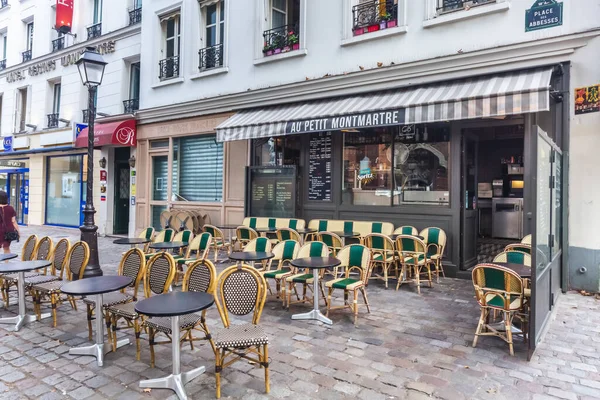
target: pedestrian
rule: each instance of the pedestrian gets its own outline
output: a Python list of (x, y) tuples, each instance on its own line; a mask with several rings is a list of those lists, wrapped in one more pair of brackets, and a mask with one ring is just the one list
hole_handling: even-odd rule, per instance
[(8, 194), (4, 191), (0, 190), (0, 241), (5, 254), (10, 253), (10, 247), (11, 241), (16, 240), (18, 241), (20, 236), (19, 229), (16, 219), (16, 213), (13, 207), (8, 204)]

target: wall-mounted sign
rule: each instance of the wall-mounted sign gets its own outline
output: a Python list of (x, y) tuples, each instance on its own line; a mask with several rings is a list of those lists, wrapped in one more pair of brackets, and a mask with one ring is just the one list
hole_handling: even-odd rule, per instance
[(331, 132), (320, 132), (311, 134), (309, 145), (309, 171), (308, 194), (308, 200), (313, 201), (332, 201), (332, 136)]
[[(85, 50), (85, 48), (83, 48), (78, 51), (65, 55), (61, 59), (61, 65), (64, 66), (74, 65), (78, 60)], [(111, 40), (106, 42), (101, 43), (95, 46), (96, 51), (100, 54), (104, 54), (115, 53), (115, 48), (116, 42), (115, 40)]]
[(107, 180), (107, 171), (105, 170), (100, 170), (100, 181), (102, 182), (106, 182)]
[(3, 138), (3, 146), (4, 152), (9, 152), (13, 151), (13, 138), (12, 136), (8, 136)]
[(0, 167), (22, 168), (26, 168), (26, 163), (24, 162), (13, 160), (0, 160)]
[(575, 115), (590, 113), (595, 112), (600, 112), (600, 84), (581, 88), (575, 88)]
[(56, 7), (56, 16), (55, 27), (59, 32), (64, 33), (62, 34), (71, 32), (73, 15), (73, 6), (74, 0), (57, 0)]
[(35, 64), (25, 69), (8, 73), (6, 77), (7, 82), (10, 83), (17, 81), (24, 80), (28, 74), (30, 76), (35, 76), (40, 75), (44, 73), (52, 71), (56, 69), (56, 60), (49, 60), (51, 61), (46, 61)]
[(322, 118), (317, 119), (287, 122), (285, 133), (289, 134), (349, 129), (388, 126), (398, 125), (404, 122), (405, 118), (405, 109), (382, 111), (371, 112), (346, 116)]
[(563, 25), (563, 3), (555, 0), (536, 0), (530, 9), (526, 10), (525, 23), (525, 28), (526, 32)]

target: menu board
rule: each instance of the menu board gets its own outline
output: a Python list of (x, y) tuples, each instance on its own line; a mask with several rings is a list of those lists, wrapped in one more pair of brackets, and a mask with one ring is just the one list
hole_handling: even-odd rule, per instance
[(332, 177), (331, 162), (332, 140), (331, 132), (321, 132), (312, 134), (310, 138), (309, 151), (309, 166), (308, 189), (308, 200), (313, 201), (332, 201)]
[(246, 212), (246, 216), (259, 217), (284, 218), (291, 218), (295, 217), (295, 205), (296, 171), (295, 167), (249, 167), (247, 174), (247, 185), (248, 199)]

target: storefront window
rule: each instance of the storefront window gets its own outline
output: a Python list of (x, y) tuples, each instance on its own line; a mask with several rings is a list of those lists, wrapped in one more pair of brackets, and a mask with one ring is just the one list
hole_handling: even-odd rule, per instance
[(47, 172), (48, 170), (46, 193), (46, 224), (63, 225), (76, 227), (80, 225), (82, 194), (82, 168), (83, 158), (80, 154), (71, 156), (49, 157), (47, 160)]
[(258, 139), (254, 141), (254, 166), (272, 166), (295, 165), (299, 165), (301, 150), (301, 137), (297, 136)]
[(191, 201), (218, 202), (222, 201), (223, 175), (223, 144), (216, 141), (215, 135), (203, 135), (194, 137), (174, 139), (173, 144), (172, 185), (172, 201)]
[(168, 199), (167, 195), (168, 161), (168, 156), (154, 156), (152, 159), (153, 172), (152, 193), (152, 200), (165, 201)]

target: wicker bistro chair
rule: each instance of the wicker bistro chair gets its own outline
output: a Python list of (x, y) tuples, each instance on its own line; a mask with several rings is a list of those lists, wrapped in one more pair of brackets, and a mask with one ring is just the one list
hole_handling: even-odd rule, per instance
[[(38, 320), (41, 319), (41, 306), (42, 302), (45, 298), (49, 298), (52, 311), (53, 323), (53, 327), (57, 328), (57, 315), (56, 308), (66, 299), (74, 310), (77, 310), (76, 302), (74, 297), (69, 295), (65, 298), (61, 298), (61, 289), (63, 285), (67, 283), (64, 279), (34, 285), (30, 288), (34, 299), (35, 307), (37, 312)], [(83, 278), (83, 274), (88, 263), (90, 254), (89, 246), (85, 242), (77, 241), (68, 251), (65, 262), (65, 266), (67, 270), (67, 281), (71, 281)]]
[[(270, 239), (266, 237), (258, 237), (248, 242), (243, 248), (243, 252), (271, 252), (272, 247), (272, 243)], [(267, 268), (268, 260), (262, 260), (262, 270), (265, 270)], [(254, 262), (251, 264), (254, 265)]]
[(521, 242), (522, 244), (526, 244), (531, 245), (532, 243), (532, 235), (530, 234), (522, 238)]
[[(299, 303), (313, 302), (312, 298), (307, 298), (307, 288), (313, 291), (313, 272), (309, 268), (301, 272), (294, 268), (292, 273), (284, 279), (287, 284), (287, 305), (288, 309), (291, 304)], [(329, 254), (329, 249), (325, 243), (317, 241), (313, 241), (304, 245), (299, 249), (297, 258), (312, 257), (327, 257)], [(302, 298), (300, 298), (296, 289), (296, 283), (301, 283), (303, 287), (303, 291)], [(319, 280), (322, 297), (327, 306), (327, 301), (323, 286), (323, 281)], [(291, 301), (291, 295), (293, 290), (295, 293), (298, 300), (293, 303)], [(324, 275), (325, 269), (321, 269), (319, 272), (321, 278)]]
[(50, 267), (50, 274), (40, 275), (25, 279), (25, 288), (31, 292), (31, 290), (34, 285), (55, 281), (62, 280), (65, 262), (67, 254), (70, 248), (70, 243), (67, 238), (62, 238), (55, 246), (51, 253), (51, 257), (52, 263)]
[(215, 226), (208, 224), (204, 224), (204, 231), (211, 234), (213, 239), (212, 238), (211, 246), (214, 252), (214, 262), (217, 262), (218, 258), (219, 250), (226, 249), (228, 254), (230, 253), (232, 248), (232, 244), (226, 240), (224, 234), (220, 229)]
[(531, 255), (527, 253), (519, 251), (505, 251), (500, 253), (494, 257), (493, 262), (501, 262), (521, 264), (531, 267)]
[[(508, 343), (510, 354), (514, 355), (512, 335), (512, 324), (515, 316), (519, 317), (523, 310), (524, 296), (523, 283), (518, 274), (511, 270), (494, 264), (479, 264), (473, 269), (472, 276), (476, 299), (480, 306), (481, 312), (478, 324), (473, 341), (473, 347), (476, 347), (479, 336), (494, 336), (499, 337)], [(502, 313), (504, 318), (504, 331), (495, 329), (489, 322), (491, 311), (498, 311)], [(527, 328), (523, 326), (522, 332), (526, 332)]]
[(337, 253), (343, 246), (343, 240), (337, 234), (326, 231), (316, 233), (317, 242), (318, 241), (325, 243), (329, 249), (331, 255), (335, 257)]
[(258, 238), (260, 235), (252, 228), (244, 226), (239, 226), (236, 229), (236, 236), (232, 240), (232, 246), (239, 242), (240, 247), (243, 248), (250, 242), (254, 239)]
[[(157, 233), (153, 240), (153, 243), (172, 242), (175, 235), (175, 231), (171, 228), (167, 228)], [(150, 248), (150, 244), (148, 244), (148, 250), (145, 255), (147, 260), (151, 258), (155, 253), (156, 255), (156, 251)]]
[(399, 235), (396, 239), (396, 247), (398, 254), (399, 262), (401, 266), (401, 271), (398, 280), (396, 290), (398, 290), (401, 284), (408, 278), (408, 274), (412, 271), (412, 275), (417, 287), (417, 291), (420, 295), (421, 281), (421, 274), (425, 273), (430, 287), (432, 287), (432, 275), (430, 266), (433, 262), (427, 255), (427, 248), (425, 242), (411, 235)]
[[(364, 245), (371, 250), (372, 256), (372, 274), (369, 278), (384, 280), (386, 289), (388, 288), (388, 281), (390, 273), (390, 270), (393, 266), (396, 270), (396, 277), (397, 275), (397, 265), (398, 259), (393, 241), (386, 235), (376, 233), (366, 234), (363, 240)], [(377, 274), (373, 272), (377, 268), (381, 268), (381, 273)]]
[(439, 284), (440, 271), (443, 277), (445, 277), (445, 273), (443, 269), (442, 260), (447, 240), (447, 235), (441, 228), (433, 227), (429, 227), (421, 231), (420, 236), (424, 236), (424, 241), (427, 247), (427, 257), (432, 260), (435, 266), (435, 273), (437, 281)]
[[(193, 231), (189, 230), (183, 230), (177, 233), (176, 233), (173, 239), (173, 242), (178, 242), (188, 243), (192, 241), (194, 237)], [(185, 253), (187, 249), (185, 248), (181, 248), (180, 251), (180, 255), (186, 254)]]
[(284, 241), (291, 240), (295, 241), (299, 243), (302, 243), (302, 239), (300, 234), (296, 231), (294, 229), (288, 228), (278, 228), (276, 232), (278, 243)]
[(206, 259), (212, 243), (212, 235), (207, 232), (203, 232), (193, 238), (187, 247), (185, 254), (182, 256), (174, 256), (177, 264), (177, 274), (175, 280), (176, 284), (183, 281), (185, 272), (183, 267), (190, 264), (195, 261)]
[[(220, 399), (221, 391), (221, 375), (223, 368), (228, 366), (240, 360), (246, 360), (256, 363), (265, 369), (265, 391), (268, 395), (270, 390), (269, 376), (268, 338), (262, 327), (258, 325), (266, 299), (266, 283), (262, 275), (252, 267), (248, 265), (227, 267), (218, 277), (217, 286), (218, 290), (215, 302), (225, 328), (214, 332), (213, 338), (216, 349), (215, 356), (216, 397)], [(251, 322), (242, 324), (231, 324), (229, 316), (230, 313), (237, 316), (253, 315)]]
[[(328, 281), (325, 285), (328, 289), (327, 311), (326, 316), (329, 316), (329, 311), (337, 309), (350, 308), (354, 314), (354, 324), (357, 325), (358, 311), (358, 293), (361, 293), (368, 312), (370, 313), (370, 309), (366, 292), (366, 282), (368, 282), (369, 274), (371, 270), (371, 250), (365, 246), (357, 244), (353, 244), (344, 247), (337, 253), (337, 257), (345, 268), (345, 272), (343, 277)], [(332, 294), (336, 288), (344, 291), (344, 305), (340, 306), (332, 307)], [(349, 292), (353, 292), (353, 302), (349, 304), (348, 299)], [(357, 275), (350, 275), (357, 271)]]
[[(164, 252), (156, 253), (147, 263), (143, 277), (143, 286), (145, 298), (149, 298), (152, 294), (162, 294), (168, 292), (175, 277), (176, 271), (175, 260), (171, 254)], [(123, 328), (116, 325), (120, 319), (126, 320), (127, 328), (133, 328), (136, 340), (136, 358), (139, 362), (141, 350), (140, 344), (141, 326), (142, 324), (141, 317), (135, 310), (135, 305), (137, 301), (131, 301), (126, 303), (110, 306), (107, 310), (107, 318), (110, 318), (110, 324), (112, 332), (112, 348), (114, 352), (117, 347), (116, 339), (117, 337), (116, 331)]]
[[(197, 260), (190, 264), (184, 277), (182, 291), (204, 292), (214, 296), (215, 292), (217, 276), (214, 264), (208, 260), (203, 259)], [(197, 340), (208, 340), (214, 352), (216, 351), (210, 332), (206, 324), (206, 309), (199, 313), (194, 313), (185, 315), (180, 318), (180, 329), (182, 336), (177, 339), (181, 342), (188, 341), (192, 350), (194, 349), (193, 342)], [(171, 320), (167, 317), (152, 317), (144, 320), (141, 326), (148, 329), (151, 358), (151, 366), (154, 367), (155, 361), (154, 345), (172, 343), (172, 337)], [(167, 337), (167, 340), (159, 342), (155, 340), (157, 335), (161, 333)], [(192, 336), (195, 330), (202, 332), (203, 337), (199, 338)]]
[[(127, 294), (125, 288), (118, 291), (105, 294), (103, 302), (103, 317), (106, 321), (108, 334), (111, 340), (110, 321), (107, 311), (110, 306), (126, 303), (133, 301), (137, 301), (137, 295), (139, 283), (143, 278), (145, 271), (145, 256), (141, 249), (135, 248), (131, 248), (122, 258), (118, 270), (118, 275), (126, 276), (132, 279), (131, 283), (128, 287), (133, 289), (133, 295)], [(88, 335), (90, 342), (92, 339), (92, 321), (94, 318), (96, 302), (92, 299), (84, 298), (83, 301), (86, 305), (87, 311), (88, 331)]]
[[(9, 301), (9, 291), (11, 286), (16, 286), (17, 273), (10, 273), (8, 274), (0, 274), (1, 281), (1, 285), (0, 289), (2, 294), (2, 298), (4, 302), (4, 307), (8, 309)], [(38, 241), (37, 235), (30, 235), (25, 241), (22, 248), (21, 255), (21, 261), (29, 261), (34, 259), (36, 246)], [(34, 272), (25, 272), (25, 278), (29, 278), (40, 275), (40, 273)]]
[[(152, 227), (148, 227), (141, 232), (138, 237), (144, 239), (148, 240), (152, 240), (154, 236), (156, 230)], [(143, 249), (144, 253), (148, 253), (150, 243), (146, 243), (145, 245), (144, 243)]]
[(396, 228), (393, 233), (394, 234), (398, 235), (399, 234), (416, 236), (418, 235), (418, 231), (415, 227), (411, 226), (402, 226), (397, 228)]
[(522, 252), (531, 255), (531, 245), (519, 243), (513, 243), (515, 244), (510, 244), (505, 247), (504, 252), (515, 251)]
[[(274, 258), (269, 261), (265, 270), (260, 271), (267, 282), (267, 289), (271, 295), (272, 291), (267, 279), (273, 279), (276, 284), (276, 293), (277, 299), (281, 299), (283, 306), (285, 306), (286, 300), (286, 287), (285, 283), (282, 285), (285, 279), (292, 274), (292, 268), (289, 264), (289, 262), (297, 257), (300, 247), (299, 241), (291, 240), (285, 240), (279, 242), (273, 249)], [(271, 268), (274, 262), (277, 262), (277, 266), (273, 271)]]

